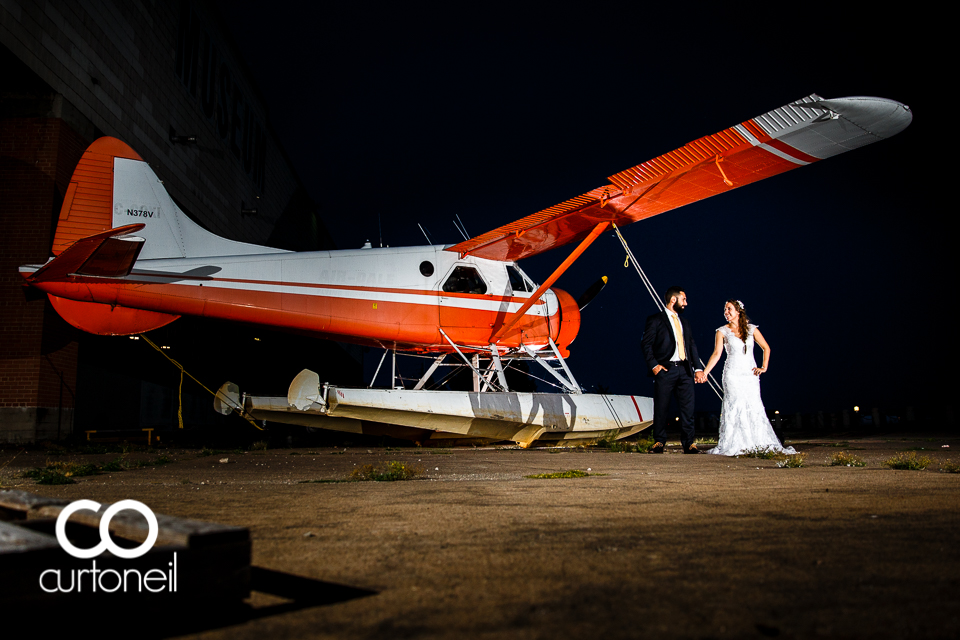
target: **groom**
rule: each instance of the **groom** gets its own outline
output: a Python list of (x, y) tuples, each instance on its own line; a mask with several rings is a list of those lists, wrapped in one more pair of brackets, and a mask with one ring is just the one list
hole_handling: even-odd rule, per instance
[(680, 413), (681, 442), (685, 454), (700, 454), (695, 443), (694, 418), (694, 383), (702, 383), (707, 379), (699, 365), (700, 361), (690, 325), (682, 316), (687, 304), (686, 295), (680, 286), (672, 286), (665, 292), (664, 299), (666, 310), (648, 317), (641, 342), (644, 357), (648, 367), (648, 375), (654, 376), (654, 407), (653, 434), (655, 442), (649, 453), (663, 453), (665, 448), (667, 414), (671, 397), (676, 397)]

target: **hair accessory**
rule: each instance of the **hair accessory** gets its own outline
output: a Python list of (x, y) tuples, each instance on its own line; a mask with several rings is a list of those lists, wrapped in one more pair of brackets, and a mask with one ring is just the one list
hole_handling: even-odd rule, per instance
[(737, 300), (737, 302), (741, 310), (745, 310), (745, 307), (741, 300)]

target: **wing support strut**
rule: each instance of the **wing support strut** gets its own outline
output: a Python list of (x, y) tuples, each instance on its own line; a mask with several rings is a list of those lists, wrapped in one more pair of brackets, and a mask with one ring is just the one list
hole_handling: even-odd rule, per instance
[(415, 386), (414, 390), (421, 390), (431, 376), (440, 365), (445, 358), (447, 354), (442, 354), (435, 359), (431, 365)]
[(574, 379), (571, 373), (555, 345), (551, 339), (550, 344), (554, 353), (560, 361), (563, 370), (570, 378), (566, 379), (553, 367), (552, 367), (527, 345), (521, 345), (527, 355), (536, 361), (562, 385), (565, 389), (571, 393), (578, 394), (583, 392)]
[[(627, 258), (624, 264), (625, 268), (631, 260), (636, 270), (648, 292), (654, 301), (658, 311), (662, 312), (665, 310), (664, 303), (655, 292), (652, 284), (637, 261), (632, 251), (615, 223), (614, 222), (613, 227), (621, 243), (627, 254)], [(711, 372), (708, 376), (708, 384), (722, 401), (723, 397), (721, 387), (717, 382)], [(700, 362), (701, 366), (706, 368), (701, 358)]]
[(492, 338), (491, 343), (496, 344), (506, 333), (515, 324), (523, 317), (526, 312), (534, 303), (538, 302), (541, 297), (587, 248), (607, 227), (611, 222), (603, 221), (595, 226), (590, 233), (568, 257), (527, 300), (501, 327)]
[(504, 371), (499, 354), (498, 347), (492, 343), (490, 346), (492, 357), (492, 362), (496, 369), (496, 371), (500, 385), (505, 391), (510, 391), (506, 380)]
[[(471, 369), (475, 376), (475, 381), (484, 378), (484, 374), (478, 370), (478, 369), (470, 359), (466, 357), (463, 353), (451, 339), (447, 335), (441, 328), (439, 330), (444, 339), (448, 342), (467, 365)], [(479, 391), (479, 388), (475, 388), (475, 391)]]

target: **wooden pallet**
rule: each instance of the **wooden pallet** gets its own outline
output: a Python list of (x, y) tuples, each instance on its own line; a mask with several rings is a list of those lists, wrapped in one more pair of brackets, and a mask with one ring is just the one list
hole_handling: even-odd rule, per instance
[[(250, 595), (251, 567), (251, 539), (247, 528), (203, 522), (158, 514), (159, 536), (152, 549), (137, 559), (121, 559), (107, 551), (92, 560), (75, 559), (62, 549), (55, 536), (56, 517), (71, 501), (40, 496), (19, 490), (0, 491), (0, 600), (5, 606), (90, 605), (134, 603), (148, 607), (188, 604), (192, 607), (239, 602)], [(83, 591), (47, 593), (40, 586), (40, 574), (47, 569), (60, 570), (66, 588), (71, 571), (89, 569), (94, 559), (99, 571), (113, 570), (119, 573), (133, 569), (144, 574), (153, 568), (169, 572), (176, 557), (176, 591), (152, 593), (141, 588), (111, 593)], [(146, 540), (149, 529), (143, 515), (126, 509), (110, 519), (110, 535), (119, 546), (136, 547)], [(103, 504), (98, 512), (78, 511), (70, 516), (66, 529), (67, 536), (77, 547), (88, 548), (100, 543), (99, 527), (101, 515), (110, 504)], [(90, 585), (81, 580), (82, 588)]]

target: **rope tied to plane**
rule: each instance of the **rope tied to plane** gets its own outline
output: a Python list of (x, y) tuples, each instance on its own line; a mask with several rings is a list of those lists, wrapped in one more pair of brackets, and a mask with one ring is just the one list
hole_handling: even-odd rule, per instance
[(139, 337), (146, 341), (148, 344), (180, 370), (180, 392), (178, 398), (178, 412), (179, 428), (183, 430), (182, 407), (182, 390), (183, 374), (187, 375), (205, 390), (216, 398), (220, 397), (221, 401), (227, 402), (235, 413), (259, 430), (265, 430), (248, 417), (241, 407), (235, 405), (227, 399), (212, 391), (190, 373), (178, 362), (163, 352), (163, 350), (145, 335), (141, 333)]
[[(663, 302), (657, 294), (652, 284), (647, 276), (640, 266), (628, 244), (615, 223), (614, 222), (613, 228), (627, 254), (627, 258), (624, 264), (626, 268), (631, 261), (648, 292), (653, 299), (659, 312), (665, 312), (665, 306)], [(708, 384), (721, 400), (723, 397), (721, 387), (712, 374), (708, 374)], [(698, 357), (701, 367), (705, 368), (705, 364)]]

